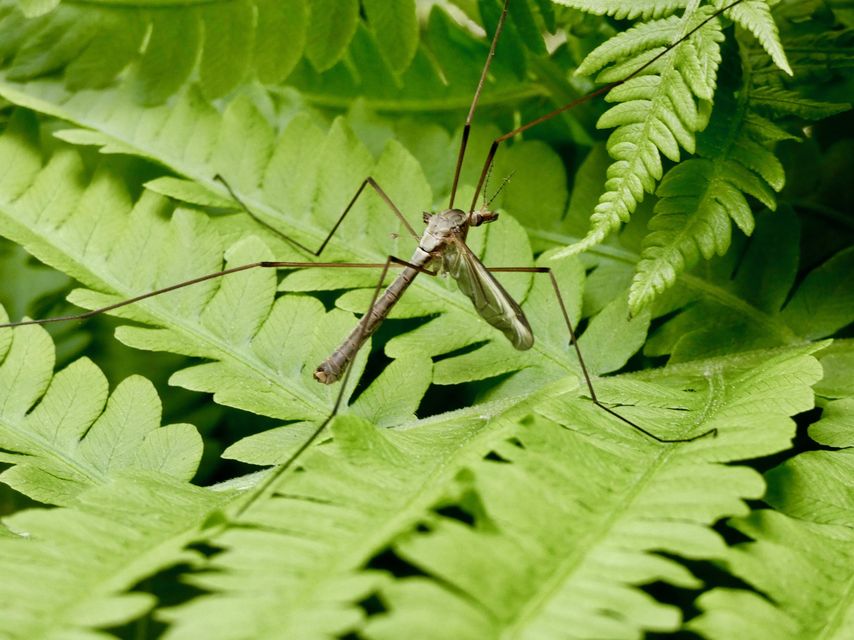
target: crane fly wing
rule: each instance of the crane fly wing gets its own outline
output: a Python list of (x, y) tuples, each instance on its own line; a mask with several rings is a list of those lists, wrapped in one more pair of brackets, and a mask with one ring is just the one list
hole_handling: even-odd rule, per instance
[(457, 238), (447, 246), (443, 255), (443, 269), (456, 280), (461, 291), (469, 297), (479, 315), (490, 324), (503, 332), (516, 349), (523, 350), (529, 349), (533, 345), (534, 339), (530, 326), (521, 308), (504, 288), (486, 268), (461, 239)]

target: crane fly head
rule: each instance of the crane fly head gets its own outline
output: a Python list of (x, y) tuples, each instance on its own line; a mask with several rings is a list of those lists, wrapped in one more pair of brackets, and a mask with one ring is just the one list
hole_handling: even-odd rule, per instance
[(470, 226), (477, 226), (494, 221), (498, 218), (499, 213), (485, 209), (480, 210), (469, 213), (459, 209), (447, 209), (438, 213), (423, 212), (423, 220), (432, 235), (447, 235), (451, 233), (460, 233)]

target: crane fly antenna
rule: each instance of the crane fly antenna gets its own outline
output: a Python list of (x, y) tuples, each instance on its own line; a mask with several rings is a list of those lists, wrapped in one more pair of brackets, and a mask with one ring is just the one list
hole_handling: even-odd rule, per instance
[(483, 209), (487, 209), (491, 204), (497, 197), (509, 182), (512, 178), (516, 171), (514, 168), (508, 175), (504, 177), (501, 183), (498, 188), (492, 196), (487, 200), (485, 194), (484, 197)]

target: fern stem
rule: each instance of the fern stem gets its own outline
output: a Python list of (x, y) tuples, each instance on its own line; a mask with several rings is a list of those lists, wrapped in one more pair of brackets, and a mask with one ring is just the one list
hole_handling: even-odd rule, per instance
[(846, 214), (834, 208), (818, 202), (802, 199), (798, 199), (791, 202), (792, 207), (806, 209), (814, 212), (837, 224), (841, 225), (850, 230), (854, 230), (854, 223), (849, 214)]
[[(364, 103), (368, 109), (385, 113), (419, 113), (428, 112), (432, 113), (465, 111), (469, 106), (470, 96), (461, 96), (457, 98), (418, 99), (414, 100), (400, 99), (364, 99)], [(548, 95), (544, 87), (528, 87), (530, 88), (491, 92), (481, 100), (480, 106), (500, 106), (507, 105), (514, 106), (520, 101)], [(341, 111), (345, 111), (352, 106), (353, 96), (345, 96), (335, 97), (324, 94), (306, 92), (300, 94), (305, 101), (313, 106)], [(273, 93), (282, 93), (276, 89), (272, 89)]]
[[(618, 246), (598, 245), (587, 250), (586, 253), (601, 256), (631, 265), (635, 265), (640, 259), (640, 254)], [(564, 246), (578, 242), (582, 239), (577, 236), (557, 232), (553, 232), (525, 227), (527, 233), (529, 237), (547, 241), (559, 246)]]

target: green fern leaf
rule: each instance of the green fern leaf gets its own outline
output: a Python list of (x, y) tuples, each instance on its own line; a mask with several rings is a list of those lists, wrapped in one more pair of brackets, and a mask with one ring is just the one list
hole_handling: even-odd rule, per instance
[[(694, 151), (694, 133), (706, 125), (706, 117), (696, 110), (695, 97), (710, 101), (715, 83), (716, 70), (720, 60), (719, 44), (723, 37), (718, 20), (712, 20), (679, 45), (665, 58), (654, 65), (655, 74), (636, 77), (620, 85), (608, 96), (608, 100), (627, 101), (606, 113), (597, 126), (618, 126), (608, 141), (609, 152), (617, 161), (609, 168), (605, 191), (591, 216), (591, 228), (586, 238), (566, 249), (562, 255), (578, 253), (600, 242), (623, 222), (627, 221), (645, 193), (651, 192), (662, 175), (660, 152), (674, 161), (679, 161), (679, 146), (690, 152)], [(644, 24), (617, 36), (589, 55), (590, 62), (580, 65), (580, 71), (594, 70), (629, 53), (636, 59), (638, 50), (647, 50), (648, 60), (661, 51), (663, 46), (677, 39), (684, 29), (683, 20), (673, 17)], [(690, 16), (694, 25), (709, 17), (709, 11), (700, 10)], [(617, 79), (627, 76), (622, 68)]]
[[(764, 49), (778, 68), (791, 76), (793, 72), (787, 59), (786, 54), (780, 41), (778, 29), (771, 14), (769, 3), (757, 1), (739, 3), (729, 9), (726, 15), (743, 28), (749, 30)], [(724, 0), (718, 0), (717, 5), (722, 7), (729, 3)]]
[[(760, 109), (812, 118), (825, 117), (848, 106), (806, 100), (792, 92), (760, 86), (744, 93), (739, 104), (725, 91), (719, 92), (715, 113), (708, 128), (698, 136), (698, 153), (703, 159), (691, 159), (673, 168), (663, 180), (656, 194), (661, 198), (655, 207), (655, 215), (649, 224), (650, 233), (644, 238), (642, 255), (630, 291), (630, 308), (636, 313), (674, 283), (678, 276), (702, 257), (709, 259), (714, 254), (723, 255), (729, 248), (731, 240), (730, 219), (748, 236), (754, 228), (753, 216), (744, 195), (750, 195), (772, 210), (777, 207), (774, 192), (782, 190), (785, 180), (783, 166), (767, 145), (792, 137), (752, 110)], [(772, 96), (788, 103), (789, 107), (774, 107), (770, 101)]]
[(821, 525), (794, 519), (769, 510), (763, 510), (733, 524), (742, 532), (756, 541), (737, 546), (729, 555), (730, 565), (741, 578), (767, 595), (767, 599), (754, 592), (729, 589), (716, 589), (702, 596), (698, 603), (705, 613), (689, 624), (689, 628), (712, 639), (739, 637), (800, 639), (813, 637), (842, 638), (850, 636), (853, 605), (846, 585), (850, 584), (854, 542), (850, 526)]
[[(122, 316), (149, 323), (159, 314), (166, 329), (122, 328), (118, 335), (124, 341), (140, 348), (164, 350), (213, 360), (175, 375), (174, 381), (191, 389), (212, 391), (219, 402), (286, 419), (320, 419), (329, 408), (334, 390), (326, 390), (312, 380), (309, 362), (320, 362), (349, 331), (351, 320), (340, 311), (325, 315), (319, 303), (284, 297), (273, 306), (276, 278), (269, 270), (259, 270), (244, 277), (230, 277), (221, 283), (187, 289), (167, 300), (154, 301), (147, 311), (127, 309)], [(74, 218), (62, 220), (62, 231), (44, 208), (50, 184), (74, 184), (70, 177), (82, 171), (79, 158), (69, 153), (59, 154), (43, 169), (22, 159), (38, 151), (26, 145), (27, 123), (6, 133), (0, 145), (21, 158), (18, 166), (27, 176), (8, 175), (10, 186), (28, 195), (6, 209), (8, 232), (45, 261), (62, 267), (87, 284), (118, 293), (121, 297), (219, 269), (222, 250), (214, 229), (189, 211), (178, 211), (169, 225), (157, 220), (166, 203), (147, 195), (132, 207), (125, 193), (108, 174), (98, 175), (84, 192), (71, 189), (65, 196), (81, 203)], [(315, 165), (323, 180), (335, 185), (344, 179), (341, 169), (330, 173), (337, 166), (350, 173), (348, 190), (325, 189), (317, 204), (332, 218), (352, 194), (360, 178), (370, 172), (366, 152), (341, 127), (328, 138), (329, 153), (339, 159), (350, 153), (352, 163)], [(374, 238), (364, 231), (372, 226), (363, 216), (389, 217), (375, 204), (362, 210), (363, 245), (350, 256), (353, 262), (377, 262), (383, 259)], [(392, 421), (409, 418), (414, 408), (411, 401), (399, 405), (403, 414), (385, 413), (369, 393), (353, 406), (356, 413)], [(268, 255), (260, 241), (249, 239), (231, 249), (226, 260), (248, 263)], [(402, 159), (392, 151), (387, 164), (413, 197), (424, 198), (411, 188), (415, 182), (399, 171)], [(101, 208), (111, 209), (111, 229), (101, 228), (95, 240), (84, 230), (94, 223)], [(73, 297), (78, 304), (100, 306), (114, 297), (80, 291)], [(108, 260), (92, 262), (86, 257), (109, 241)], [(451, 292), (433, 284), (459, 308), (466, 303)], [(235, 157), (251, 163), (250, 146), (244, 145)], [(226, 124), (220, 150), (229, 150), (231, 144)], [(150, 251), (150, 242), (163, 243), (158, 258)], [(397, 195), (399, 188), (389, 179), (389, 191)], [(302, 325), (294, 325), (293, 315), (298, 315)], [(340, 287), (326, 274), (327, 284)], [(435, 301), (421, 312), (436, 309)], [(404, 207), (409, 198), (396, 198)], [(243, 314), (235, 317), (235, 308), (242, 309)], [(413, 394), (424, 388), (414, 384)], [(301, 364), (286, 368), (289, 361)]]
[(305, 0), (255, 0), (256, 16), (256, 30), (253, 57), (258, 76), (262, 82), (273, 84), (283, 81), (294, 68), (304, 51), (308, 30), (308, 8)]
[(346, 0), (342, 3), (331, 0), (321, 0), (313, 3), (311, 10), (312, 18), (307, 36), (306, 49), (306, 56), (318, 70), (322, 71), (331, 67), (337, 62), (344, 53), (347, 42), (354, 36), (358, 23), (359, 6), (357, 0)]
[[(696, 299), (699, 304), (691, 305), (666, 322), (645, 346), (645, 353), (659, 355), (670, 354), (673, 360), (688, 360), (728, 351), (735, 340), (745, 348), (757, 348), (797, 343), (807, 338), (806, 333), (812, 338), (827, 336), (854, 321), (854, 302), (843, 285), (832, 280), (841, 270), (850, 269), (851, 250), (844, 250), (820, 266), (796, 287), (799, 233), (797, 222), (788, 209), (760, 219), (756, 229), (738, 264), (725, 260), (711, 266), (705, 277), (682, 275), (674, 293), (680, 307)], [(704, 291), (703, 302), (698, 300), (699, 291)], [(808, 324), (804, 315), (807, 308), (810, 319)], [(656, 313), (669, 313), (665, 306)], [(769, 264), (768, 255), (774, 255), (774, 261)]]
[(722, 99), (709, 126), (698, 139), (700, 157), (689, 159), (668, 172), (658, 189), (654, 216), (649, 223), (650, 232), (643, 240), (643, 250), (629, 294), (630, 309), (636, 313), (676, 281), (677, 276), (695, 264), (701, 256), (708, 260), (714, 255), (724, 255), (731, 243), (730, 219), (748, 236), (754, 229), (753, 215), (744, 194), (751, 195), (770, 209), (777, 208), (774, 192), (783, 188), (784, 174), (782, 165), (769, 150), (753, 138), (755, 130), (745, 122), (746, 109), (731, 99)]
[[(794, 427), (785, 415), (813, 406), (810, 386), (821, 374), (808, 346), (779, 354), (761, 353), (731, 369), (728, 361), (705, 362), (679, 373), (678, 381), (615, 384), (606, 393), (621, 400), (643, 392), (665, 405), (708, 406), (703, 425), (720, 427), (720, 435), (667, 451), (615, 425), (604, 426), (602, 416), (555, 385), (536, 394), (547, 417), (520, 421), (528, 409), (486, 406), (430, 421), (417, 430), (380, 430), (352, 416), (336, 420), (333, 441), (303, 458), (301, 472), (283, 477), (271, 499), (251, 506), (237, 524), (212, 541), (225, 549), (193, 583), (213, 593), (162, 613), (173, 624), (169, 638), (231, 637), (238, 629), (260, 638), (276, 634), (309, 639), (356, 632), (366, 621), (357, 604), (378, 589), (391, 612), (368, 619), (367, 637), (400, 637), (403, 628), (418, 637), (443, 637), (452, 628), (456, 637), (482, 637), (511, 629), (531, 633), (563, 615), (600, 629), (674, 629), (679, 619), (674, 609), (657, 604), (631, 585), (658, 578), (687, 587), (698, 583), (676, 560), (664, 560), (649, 551), (665, 548), (677, 556), (708, 559), (723, 554), (723, 543), (707, 525), (724, 514), (746, 513), (742, 500), (762, 493), (758, 475), (748, 469), (719, 464), (773, 452), (785, 447)], [(397, 578), (362, 565), (390, 543), (400, 557), (425, 574), (422, 579)], [(470, 514), (476, 523), (468, 527), (442, 512), (449, 503)], [(602, 607), (619, 600), (634, 613), (615, 620)], [(672, 409), (646, 409), (646, 419), (673, 420)], [(677, 418), (676, 430), (697, 426)], [(441, 613), (447, 624), (426, 623)], [(599, 433), (591, 439), (575, 429)]]
[[(498, 431), (494, 424), (473, 413), (432, 423), (425, 431), (383, 431), (362, 420), (350, 416), (335, 421), (332, 445), (315, 449), (303, 462), (306, 472), (288, 477), (287, 490), (250, 509), (239, 524), (214, 541), (225, 548), (209, 572), (194, 579), (199, 586), (218, 593), (215, 597), (201, 598), (163, 613), (173, 624), (171, 638), (228, 637), (240, 628), (254, 637), (267, 637), (274, 634), (309, 639), (343, 634), (362, 625), (363, 614), (356, 604), (389, 578), (380, 572), (360, 569), (360, 565), (402, 527), (413, 526), (441, 487), (453, 481), (454, 475), (468, 460), (473, 443), (490, 441)], [(255, 597), (260, 583), (270, 599)], [(289, 531), (272, 523), (293, 523)], [(251, 575), (240, 568), (252, 567)]]
[(199, 67), (200, 84), (204, 93), (209, 96), (214, 97), (225, 95), (243, 79), (250, 65), (252, 52), (252, 40), (254, 20), (252, 3), (248, 0), (238, 0), (238, 2), (216, 5), (209, 9), (205, 8), (204, 27), (204, 51)]
[[(738, 457), (737, 449), (726, 445), (727, 434), (680, 448), (677, 455), (660, 458), (658, 450), (635, 446), (598, 448), (594, 443), (545, 420), (537, 419), (516, 425), (493, 449), (492, 459), (473, 463), (470, 473), (459, 477), (453, 500), (464, 509), (471, 523), (437, 512), (394, 545), (396, 553), (426, 576), (399, 580), (382, 588), (391, 611), (368, 623), (369, 638), (398, 638), (405, 628), (419, 637), (438, 638), (450, 627), (460, 637), (489, 637), (507, 634), (556, 636), (570, 624), (580, 637), (636, 637), (641, 629), (666, 631), (678, 628), (678, 615), (631, 586), (659, 579), (687, 587), (696, 580), (676, 563), (649, 552), (661, 548), (677, 557), (716, 557), (722, 542), (703, 525), (729, 510), (741, 510), (737, 496), (746, 497), (756, 490), (753, 473), (717, 464)], [(707, 417), (706, 425), (716, 425), (733, 435), (739, 433), (745, 456), (753, 445), (767, 451), (774, 448), (770, 432), (761, 433), (776, 411), (789, 411), (812, 404), (807, 384), (821, 374), (797, 349), (737, 376), (738, 384), (758, 378), (771, 385), (785, 381), (793, 371), (802, 371), (801, 380), (784, 383), (788, 391), (754, 384), (740, 398), (730, 397)], [(552, 419), (584, 421), (576, 407), (557, 401), (546, 412)], [(443, 627), (434, 626), (424, 610), (443, 611)], [(788, 392), (799, 398), (782, 409), (777, 403)], [(766, 412), (758, 422), (752, 412), (761, 405)], [(558, 465), (552, 458), (558, 454), (573, 462)], [(530, 495), (546, 496), (543, 501), (530, 501)], [(706, 476), (702, 491), (694, 481)]]
[(0, 636), (17, 640), (54, 637), (97, 638), (113, 637), (105, 629), (130, 623), (152, 609), (156, 603), (154, 595), (133, 588), (146, 578), (167, 567), (201, 561), (200, 553), (184, 548), (197, 534), (196, 529), (207, 513), (223, 502), (223, 495), (179, 482), (162, 474), (135, 472), (79, 494), (69, 508), (25, 510), (3, 519), (15, 536), (0, 535), (0, 568), (4, 576), (0, 590), (5, 612), (0, 621)]
[[(418, 28), (415, 12), (415, 0), (367, 0), (364, 4), (365, 11), (372, 31), (376, 38), (378, 46), (394, 72), (401, 73), (408, 68), (416, 52), (418, 41)], [(333, 15), (338, 15), (336, 10)]]
[(0, 419), (1, 461), (13, 465), (0, 474), (0, 480), (25, 495), (47, 504), (69, 504), (79, 492), (96, 485), (104, 484), (117, 475), (129, 470), (153, 470), (187, 481), (195, 474), (203, 443), (192, 425), (180, 424), (160, 427), (160, 401), (151, 383), (140, 377), (128, 378), (120, 384), (108, 398), (106, 378), (89, 359), (78, 360), (53, 376), (54, 357), (53, 346), (46, 332), (38, 327), (25, 327), (13, 331), (5, 330), (0, 369), (1, 406)]
[(568, 6), (597, 15), (610, 15), (617, 19), (634, 19), (639, 18), (648, 19), (671, 13), (675, 10), (683, 8), (686, 4), (686, 0), (641, 0), (633, 2), (627, 2), (623, 0), (554, 0), (559, 4)]
[[(432, 196), (417, 165), (398, 144), (391, 143), (374, 166), (369, 154), (344, 125), (335, 125), (327, 136), (298, 118), (274, 144), (260, 115), (240, 100), (232, 104), (222, 119), (203, 107), (188, 138), (163, 134), (192, 116), (197, 108), (190, 98), (172, 109), (147, 111), (144, 127), (114, 119), (115, 135), (86, 138), (115, 149), (141, 148), (187, 175), (221, 194), (223, 189), (209, 177), (217, 172), (227, 176), (247, 204), (262, 217), (275, 210), (268, 203), (283, 203), (270, 222), (307, 245), (317, 245), (365, 176), (373, 174), (404, 212), (429, 209)], [(155, 219), (165, 203), (146, 195), (123, 223), (118, 212), (131, 209), (126, 197), (116, 193), (112, 213), (122, 250), (93, 273), (79, 249), (65, 244), (57, 255), (52, 227), (23, 232), (18, 237), (43, 259), (71, 271), (83, 282), (125, 297), (220, 268), (214, 233), (188, 212), (178, 212), (170, 228)], [(566, 334), (548, 282), (540, 276), (529, 304), (538, 311), (541, 338), (531, 353), (517, 354), (496, 331), (485, 336), (482, 323), (465, 299), (435, 280), (424, 278), (395, 309), (396, 317), (421, 317), (442, 312), (429, 326), (457, 342), (421, 342), (417, 331), (410, 340), (392, 341), (386, 351), (395, 358), (417, 351), (433, 357), (463, 346), (481, 346), (477, 367), (463, 357), (447, 359), (436, 372), (437, 380), (455, 380), (449, 368), (462, 364), (467, 381), (494, 376), (491, 364), (500, 361), (508, 372), (527, 369), (513, 393), (521, 392), (545, 371), (561, 376), (574, 371)], [(125, 328), (118, 333), (122, 340), (136, 347), (171, 351), (221, 362), (223, 352), (234, 352), (222, 342), (241, 342), (252, 336), (259, 337), (258, 348), (286, 326), (289, 304), (282, 299), (280, 311), (266, 317), (272, 301), (271, 274), (257, 274), (225, 280), (207, 311), (199, 312), (217, 286), (202, 287), (150, 303), (159, 309), (160, 323), (148, 312), (122, 314), (139, 321), (184, 326), (179, 337), (176, 332)], [(270, 381), (258, 384), (255, 352), (237, 366), (210, 363), (176, 375), (174, 381), (195, 390), (213, 391), (218, 402), (290, 420), (319, 419), (330, 404), (329, 391), (318, 389), (307, 368), (284, 375), (273, 356), (264, 356), (275, 393), (267, 390)], [(366, 198), (345, 224), (348, 244), (336, 239), (330, 247), (329, 259), (374, 263), (383, 261), (390, 250), (399, 255), (408, 254), (410, 245), (404, 233), (396, 248), (369, 230), (388, 227), (389, 213), (378, 198)], [(472, 235), (473, 248), (491, 263), (530, 264), (530, 249), (520, 240), (525, 234), (508, 219), (486, 234)], [(347, 319), (335, 313), (325, 322), (310, 324), (295, 342), (275, 347), (277, 353), (303, 354), (307, 361), (321, 361), (345, 335)], [(325, 290), (356, 286), (373, 287), (375, 274), (305, 270), (286, 279), (283, 286), (291, 291)], [(226, 292), (234, 290), (248, 297), (247, 282), (258, 282), (252, 307), (254, 318), (224, 334), (219, 323), (235, 324), (230, 310), (248, 304)], [(620, 367), (642, 343), (642, 338), (626, 342), (610, 356), (608, 366), (592, 370), (601, 373)], [(255, 261), (265, 255), (260, 245), (247, 243), (229, 253), (230, 264)], [(151, 223), (165, 243), (159, 267), (137, 238), (154, 238)], [(361, 313), (368, 301), (368, 291), (342, 297), (338, 306)], [(530, 275), (502, 278), (510, 292), (522, 299), (529, 285)], [(77, 293), (74, 301), (85, 306), (102, 306), (117, 298)], [(592, 351), (602, 351), (611, 340), (608, 329), (584, 340)], [(192, 145), (206, 129), (219, 130), (215, 145)], [(43, 188), (58, 179), (65, 166), (56, 159), (54, 172), (38, 179)], [(610, 315), (611, 332), (621, 330), (626, 320)], [(276, 239), (283, 256), (304, 259)], [(87, 197), (103, 208), (112, 202), (94, 194)], [(68, 171), (77, 171), (72, 156), (65, 156)], [(571, 304), (571, 317), (578, 317), (579, 303)], [(643, 318), (632, 326), (645, 334)], [(306, 335), (316, 336), (316, 346), (310, 348)], [(146, 256), (147, 272), (135, 264)], [(67, 232), (74, 237), (75, 223), (70, 223)], [(206, 326), (202, 329), (190, 329), (196, 321)], [(260, 174), (264, 182), (260, 192), (256, 185)], [(135, 137), (121, 139), (129, 128)], [(531, 187), (517, 180), (518, 190)], [(447, 157), (444, 175), (454, 159)], [(536, 172), (531, 174), (532, 185), (538, 181)], [(178, 193), (173, 181), (169, 194)], [(123, 115), (134, 120), (132, 109)], [(31, 175), (19, 187), (26, 188)]]
[(794, 92), (770, 87), (757, 87), (751, 91), (751, 101), (756, 107), (764, 109), (773, 114), (793, 115), (808, 120), (816, 120), (824, 118), (849, 110), (852, 106), (847, 103), (836, 103), (813, 100), (804, 97)]
[[(149, 44), (142, 55), (133, 78), (133, 89), (140, 101), (149, 104), (156, 104), (162, 102), (185, 82), (194, 68), (199, 49), (202, 45), (203, 39), (202, 27), (195, 14), (183, 12), (174, 15), (158, 13), (151, 16)], [(11, 78), (16, 79), (27, 79), (36, 76), (36, 70), (29, 70), (24, 73), (16, 72), (16, 64), (11, 71)]]

